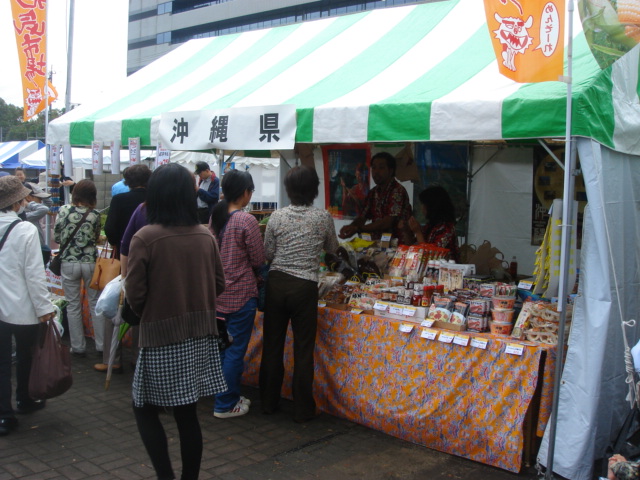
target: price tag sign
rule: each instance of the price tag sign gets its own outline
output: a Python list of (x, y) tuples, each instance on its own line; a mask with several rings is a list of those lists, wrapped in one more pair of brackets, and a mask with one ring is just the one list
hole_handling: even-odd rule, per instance
[(389, 308), (389, 313), (398, 315), (402, 315), (403, 313), (403, 309), (404, 308), (393, 305), (390, 305)]
[(470, 343), (472, 347), (476, 348), (485, 349), (487, 348), (488, 343), (488, 339), (482, 338), (472, 338)]
[(435, 340), (438, 332), (435, 330), (427, 328), (424, 328), (421, 333), (421, 337), (424, 338), (431, 340)]
[(326, 302), (324, 301), (319, 301), (318, 303), (318, 307), (326, 307)]
[(514, 344), (511, 343), (507, 344), (505, 349), (505, 353), (515, 355), (522, 356), (524, 349), (524, 345), (520, 344)]
[(371, 235), (368, 233), (361, 233), (361, 238), (366, 241), (371, 241)]
[(374, 309), (376, 310), (383, 311), (387, 311), (389, 304), (385, 302), (383, 302), (377, 301), (374, 305)]
[(421, 326), (426, 327), (432, 327), (434, 323), (434, 320), (430, 319), (426, 318), (428, 319), (423, 320), (421, 324)]
[(416, 315), (417, 309), (414, 307), (403, 307), (402, 311), (402, 315), (412, 317)]
[(452, 343), (454, 338), (454, 335), (450, 333), (446, 332), (443, 332), (439, 335), (438, 339), (440, 342), (445, 343)]
[(531, 291), (534, 285), (532, 281), (525, 280), (521, 280), (518, 284), (518, 289), (522, 289), (527, 291)]
[(392, 237), (392, 234), (390, 233), (383, 233), (381, 236), (381, 241), (384, 242), (390, 242)]
[(463, 346), (467, 346), (469, 343), (470, 338), (468, 336), (464, 335), (455, 335), (452, 343)]
[(411, 324), (401, 324), (399, 328), (399, 331), (405, 333), (409, 333), (413, 330), (414, 326)]
[(357, 314), (361, 314), (363, 311), (363, 310), (355, 308), (352, 308), (351, 311), (351, 313)]

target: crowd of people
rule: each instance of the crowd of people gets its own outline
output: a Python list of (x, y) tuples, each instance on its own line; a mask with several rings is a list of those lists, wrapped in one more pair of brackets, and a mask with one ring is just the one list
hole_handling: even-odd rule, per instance
[[(313, 206), (321, 183), (314, 168), (299, 165), (288, 170), (283, 183), (291, 204), (272, 213), (263, 236), (256, 218), (246, 211), (255, 187), (250, 173), (231, 169), (219, 180), (206, 162), (199, 162), (194, 173), (177, 164), (166, 164), (152, 171), (144, 165), (130, 166), (124, 173), (123, 184), (113, 196), (104, 226), (106, 237), (120, 263), (126, 300), (141, 322), (135, 329), (135, 370), (132, 388), (133, 411), (142, 440), (159, 478), (174, 478), (164, 430), (158, 415), (160, 408), (171, 407), (178, 426), (184, 478), (197, 478), (202, 454), (202, 438), (196, 408), (199, 397), (214, 396), (213, 416), (223, 419), (246, 415), (252, 403), (240, 394), (240, 382), (257, 307), (260, 286), (265, 290), (262, 358), (259, 371), (260, 409), (267, 415), (278, 411), (284, 374), (284, 347), (289, 323), (293, 330), (294, 370), (293, 380), (294, 422), (306, 422), (317, 416), (313, 388), (318, 299), (318, 271), (322, 251), (333, 253), (338, 249), (338, 238), (330, 212)], [(46, 212), (49, 194), (17, 176), (0, 177), (0, 272), (17, 280), (10, 286), (0, 284), (0, 435), (9, 434), (18, 424), (15, 413), (27, 413), (43, 407), (45, 402), (29, 398), (27, 386), (30, 366), (30, 349), (34, 344), (39, 323), (48, 321), (54, 315), (45, 284), (46, 246), (39, 221)], [(419, 196), (428, 225), (421, 227), (413, 216), (408, 194), (395, 177), (395, 157), (383, 151), (372, 158), (372, 178), (376, 185), (367, 195), (360, 215), (338, 235), (344, 239), (365, 232), (376, 238), (389, 231), (403, 243), (433, 242), (450, 249), (456, 257), (455, 212), (446, 191), (440, 187), (425, 190)], [(83, 358), (87, 351), (81, 311), (82, 286), (89, 284), (94, 272), (102, 227), (100, 214), (96, 209), (96, 186), (86, 178), (74, 184), (70, 203), (59, 208), (53, 231), (62, 258), (62, 286), (66, 297), (69, 338), (72, 355)], [(102, 373), (108, 370), (108, 352), (116, 327), (94, 310), (100, 291), (87, 288), (95, 345), (103, 360), (93, 367)], [(11, 405), (11, 338), (16, 342), (16, 410)], [(218, 336), (222, 327), (232, 339), (231, 344), (222, 346)], [(115, 372), (124, 370), (120, 351), (113, 366)], [(261, 285), (261, 273), (268, 266), (266, 285)], [(17, 216), (25, 211), (26, 223)]]

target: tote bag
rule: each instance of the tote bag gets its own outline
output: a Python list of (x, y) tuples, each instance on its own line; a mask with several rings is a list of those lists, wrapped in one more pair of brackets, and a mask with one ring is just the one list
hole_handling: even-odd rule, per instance
[(107, 257), (107, 245), (106, 243), (100, 255), (97, 259), (93, 276), (89, 287), (96, 290), (103, 290), (108, 283), (119, 275), (120, 275), (120, 261), (114, 257), (116, 251), (112, 248), (110, 257)]
[(63, 394), (72, 386), (71, 360), (69, 347), (62, 344), (60, 335), (52, 319), (40, 325), (39, 336), (33, 356), (29, 380), (29, 396), (35, 400), (53, 398)]

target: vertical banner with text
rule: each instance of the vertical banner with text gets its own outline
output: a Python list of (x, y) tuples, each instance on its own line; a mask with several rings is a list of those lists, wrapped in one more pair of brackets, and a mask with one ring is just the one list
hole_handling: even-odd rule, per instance
[(501, 74), (517, 82), (525, 83), (551, 81), (557, 81), (563, 75), (565, 0), (484, 0), (486, 18), (499, 68)]
[(111, 174), (120, 174), (120, 141), (110, 141), (111, 165)]
[(92, 150), (92, 167), (94, 175), (103, 175), (103, 143), (94, 141), (91, 146)]
[(23, 98), (24, 107), (23, 120), (28, 121), (43, 110), (57, 98), (57, 92), (47, 78), (46, 41), (47, 22), (46, 13), (47, 0), (11, 0), (12, 14), (22, 78)]
[(50, 160), (49, 167), (51, 175), (60, 175), (60, 160), (61, 146), (56, 144), (52, 144), (54, 145), (50, 145)]
[(158, 142), (156, 153), (156, 157), (155, 168), (165, 164), (169, 163), (171, 154), (171, 150), (168, 149), (163, 146), (162, 142)]
[(135, 165), (140, 163), (140, 140), (139, 136), (134, 138), (128, 138), (129, 154), (129, 166)]

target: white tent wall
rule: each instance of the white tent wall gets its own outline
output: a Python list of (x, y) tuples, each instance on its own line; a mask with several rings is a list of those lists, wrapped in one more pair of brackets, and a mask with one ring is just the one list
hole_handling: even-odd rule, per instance
[[(630, 408), (626, 398), (629, 387), (625, 384), (624, 349), (621, 320), (638, 319), (640, 303), (638, 297), (640, 278), (640, 203), (640, 158), (612, 151), (589, 139), (578, 139), (578, 150), (589, 204), (586, 210), (581, 258), (581, 278), (560, 392), (554, 463), (554, 472), (574, 480), (590, 480), (594, 460), (602, 456), (606, 447), (621, 425)], [(539, 461), (544, 465), (548, 461), (548, 427), (538, 455)], [(626, 330), (629, 345), (633, 346), (639, 338), (640, 327), (636, 326)]]
[(513, 256), (517, 257), (519, 274), (533, 274), (535, 254), (538, 247), (531, 245), (533, 182), (533, 147), (475, 146), (472, 150), (472, 157), (471, 161), (473, 177), (470, 189), (468, 243), (479, 247), (486, 239), (503, 253), (508, 263)]

